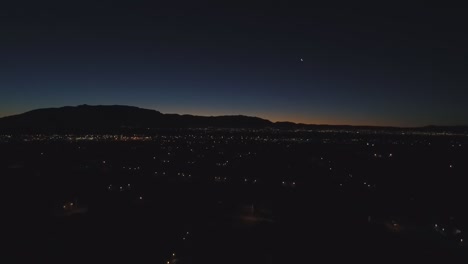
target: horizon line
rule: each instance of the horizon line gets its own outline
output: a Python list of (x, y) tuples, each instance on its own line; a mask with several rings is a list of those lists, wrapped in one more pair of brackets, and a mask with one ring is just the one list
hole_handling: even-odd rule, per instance
[(409, 129), (413, 128), (436, 127), (468, 127), (468, 125), (436, 125), (432, 124), (417, 126), (391, 125), (378, 125), (360, 124), (356, 125), (348, 124), (341, 124), (319, 123), (308, 123), (292, 121), (284, 120), (278, 120), (274, 121), (268, 118), (263, 117), (255, 115), (235, 114), (208, 115), (204, 114), (176, 113), (166, 112), (162, 112), (156, 109), (137, 106), (128, 105), (120, 104), (106, 104), (108, 105), (100, 104), (95, 105), (87, 104), (81, 104), (77, 105), (67, 105), (55, 107), (45, 107), (37, 108), (18, 113), (13, 114), (9, 114), (3, 115), (0, 112), (0, 119), (13, 116), (21, 115), (30, 112), (38, 110), (49, 109), (57, 109), (69, 107), (73, 107), (75, 108), (84, 106), (97, 107), (102, 106), (107, 107), (113, 106), (132, 107), (141, 109), (155, 111), (164, 114), (187, 115), (191, 116), (210, 117), (235, 116), (243, 116), (247, 117), (258, 118), (266, 120), (272, 123), (292, 123), (298, 125), (325, 126), (337, 126), (360, 127), (369, 127), (392, 128), (402, 128)]

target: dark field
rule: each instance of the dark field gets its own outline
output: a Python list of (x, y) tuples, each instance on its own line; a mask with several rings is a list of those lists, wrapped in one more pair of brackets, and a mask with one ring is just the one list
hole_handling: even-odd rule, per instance
[(0, 168), (3, 198), (2, 215), (2, 249), (8, 263), (284, 263), (312, 263), (324, 259), (328, 262), (347, 261), (362, 263), (437, 261), (441, 263), (467, 259), (468, 217), (467, 213), (468, 141), (466, 136), (335, 133), (278, 132), (274, 131), (182, 130), (178, 131), (162, 131), (147, 137), (33, 137), (3, 137), (0, 146)]

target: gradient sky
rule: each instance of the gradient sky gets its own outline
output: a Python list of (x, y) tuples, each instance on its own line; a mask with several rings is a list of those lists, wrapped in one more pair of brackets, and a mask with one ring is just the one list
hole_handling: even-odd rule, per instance
[(454, 7), (448, 8), (421, 5), (389, 6), (354, 6), (350, 8), (336, 4), (334, 8), (293, 4), (242, 5), (214, 4), (185, 4), (179, 1), (173, 6), (151, 1), (94, 1), (89, 5), (81, 1), (32, 1), (2, 5), (0, 12), (0, 116), (15, 114), (38, 108), (85, 104), (122, 104), (154, 109), (167, 113), (185, 113), (207, 115), (240, 114), (259, 116), (275, 121), (290, 121), (310, 123), (411, 126), (430, 125), (468, 125), (468, 39), (466, 9)]

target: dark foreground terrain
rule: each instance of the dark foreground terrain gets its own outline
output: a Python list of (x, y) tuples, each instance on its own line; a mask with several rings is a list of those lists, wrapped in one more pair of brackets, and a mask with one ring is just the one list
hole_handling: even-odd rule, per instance
[(420, 263), (430, 260), (445, 263), (467, 260), (468, 198), (466, 179), (468, 175), (468, 141), (466, 136), (388, 134), (328, 132), (290, 132), (271, 130), (202, 130), (157, 131), (150, 135), (0, 136), (0, 172), (2, 184), (2, 255), (11, 263), (301, 263), (349, 261), (353, 263)]

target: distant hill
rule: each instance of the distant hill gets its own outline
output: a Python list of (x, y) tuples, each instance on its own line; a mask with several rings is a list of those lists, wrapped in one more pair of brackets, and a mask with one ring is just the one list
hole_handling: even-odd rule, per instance
[(210, 117), (189, 115), (165, 114), (154, 110), (144, 109), (136, 107), (115, 105), (109, 106), (97, 106), (81, 105), (74, 107), (69, 106), (58, 108), (50, 108), (34, 110), (21, 114), (0, 118), (0, 131), (9, 132), (21, 132), (25, 133), (32, 132), (104, 132), (109, 131), (113, 132), (124, 129), (171, 128), (206, 128), (210, 127), (219, 128), (261, 128), (272, 126), (273, 122), (256, 117), (251, 117), (238, 115), (234, 116), (220, 116)]
[[(16, 115), (0, 118), (0, 133), (115, 133), (123, 131), (141, 131), (149, 129), (202, 128), (236, 128), (257, 129), (264, 128), (287, 129), (310, 129), (314, 130), (323, 129), (347, 130), (364, 129), (387, 130), (403, 130), (400, 128), (388, 127), (320, 125), (300, 124), (289, 122), (272, 122), (262, 118), (238, 115), (228, 116), (200, 116), (172, 114), (164, 114), (158, 111), (129, 106), (114, 105), (108, 106), (100, 106), (81, 105), (76, 107), (69, 106), (58, 108), (39, 109)], [(453, 127), (428, 126), (421, 128), (403, 129), (433, 132), (445, 132), (468, 133), (468, 127), (463, 126)]]

